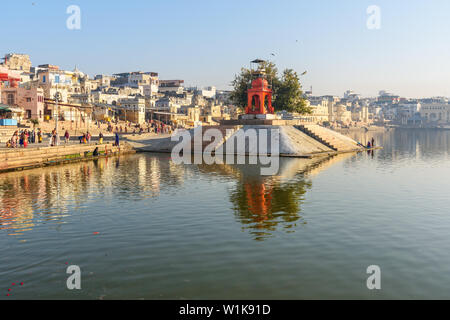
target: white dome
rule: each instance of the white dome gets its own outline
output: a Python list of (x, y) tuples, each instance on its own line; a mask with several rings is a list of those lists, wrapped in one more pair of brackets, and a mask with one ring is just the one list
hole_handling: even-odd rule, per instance
[(79, 77), (83, 77), (86, 75), (75, 66), (75, 70), (74, 68), (73, 73), (79, 76)]

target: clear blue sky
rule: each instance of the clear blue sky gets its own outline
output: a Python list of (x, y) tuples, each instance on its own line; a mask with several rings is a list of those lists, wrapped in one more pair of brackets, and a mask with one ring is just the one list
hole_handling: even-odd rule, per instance
[[(102, 73), (107, 74), (137, 70), (159, 72), (161, 79), (184, 79), (188, 85), (212, 85), (226, 89), (236, 73), (253, 58), (271, 59), (282, 69), (289, 67), (299, 72), (309, 71), (302, 79), (305, 89), (312, 85), (315, 94), (331, 94), (342, 95), (345, 90), (352, 89), (366, 96), (377, 94), (378, 90), (385, 89), (407, 97), (450, 95), (450, 0), (397, 0), (377, 1), (353, 0), (281, 1), (249, 0), (205, 1), (201, 0), (141, 1), (136, 0), (116, 1), (17, 0), (1, 2), (0, 13), (3, 25), (0, 40), (0, 54), (14, 52), (30, 54), (33, 65), (51, 63), (72, 70), (76, 64), (78, 68), (91, 75)], [(66, 29), (66, 9), (71, 3), (81, 7), (81, 30)], [(369, 30), (366, 26), (368, 6), (374, 4), (381, 8), (381, 30)]]

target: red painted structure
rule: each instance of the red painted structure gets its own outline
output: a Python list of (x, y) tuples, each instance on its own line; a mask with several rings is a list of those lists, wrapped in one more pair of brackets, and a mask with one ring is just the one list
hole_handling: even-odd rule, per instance
[(248, 96), (248, 103), (244, 113), (248, 114), (273, 114), (274, 110), (272, 106), (272, 91), (269, 86), (268, 82), (261, 73), (258, 77), (252, 81), (252, 85), (247, 94)]
[[(6, 70), (2, 72), (0, 72), (0, 82), (6, 82), (6, 81), (10, 83), (10, 87), (15, 88), (17, 88), (19, 83), (21, 79), (11, 76), (8, 72), (8, 68), (1, 68)], [(5, 55), (5, 57), (0, 59), (4, 60), (4, 64), (6, 67), (7, 63), (7, 55)]]
[(10, 83), (10, 87), (15, 88), (19, 87), (18, 86), (19, 81), (20, 83), (20, 78), (16, 78), (11, 76), (7, 73), (0, 73), (0, 82), (4, 82), (8, 81)]

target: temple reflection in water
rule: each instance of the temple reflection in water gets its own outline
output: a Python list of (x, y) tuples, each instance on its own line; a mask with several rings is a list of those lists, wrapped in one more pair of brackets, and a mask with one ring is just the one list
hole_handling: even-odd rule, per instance
[[(243, 230), (249, 232), (257, 240), (264, 239), (279, 231), (292, 232), (301, 224), (307, 223), (301, 216), (301, 205), (307, 190), (311, 188), (310, 176), (346, 156), (314, 160), (302, 159), (280, 158), (280, 172), (275, 176), (260, 176), (260, 165), (177, 165), (172, 162), (169, 155), (140, 154), (36, 169), (20, 172), (13, 172), (0, 175), (0, 229), (19, 238), (27, 232), (40, 225), (49, 223), (58, 225), (67, 222), (66, 218), (76, 212), (86, 212), (94, 214), (88, 205), (100, 199), (105, 199), (105, 207), (109, 198), (119, 202), (140, 201), (146, 199), (157, 199), (164, 195), (171, 199), (177, 199), (180, 187), (189, 182), (201, 180), (213, 181), (226, 179), (233, 183), (228, 192), (228, 197), (236, 218), (242, 225)], [(167, 203), (168, 212), (170, 212), (170, 203)], [(203, 200), (199, 196), (199, 204)]]
[(306, 159), (280, 158), (280, 168), (277, 175), (271, 176), (262, 176), (258, 165), (202, 165), (198, 167), (204, 172), (212, 172), (232, 176), (237, 180), (236, 187), (231, 191), (229, 196), (236, 218), (242, 225), (242, 229), (249, 232), (258, 241), (272, 236), (276, 231), (294, 232), (299, 225), (307, 223), (301, 214), (301, 205), (307, 190), (313, 186), (309, 177), (317, 173), (333, 163), (350, 156), (346, 154), (330, 158)]

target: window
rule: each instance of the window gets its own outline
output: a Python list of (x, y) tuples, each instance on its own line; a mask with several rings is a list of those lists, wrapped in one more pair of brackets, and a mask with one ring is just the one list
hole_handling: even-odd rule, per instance
[(31, 102), (31, 98), (27, 97), (26, 100), (26, 102)]
[(9, 93), (7, 96), (7, 104), (10, 105), (14, 105), (15, 103), (15, 98), (13, 93)]

